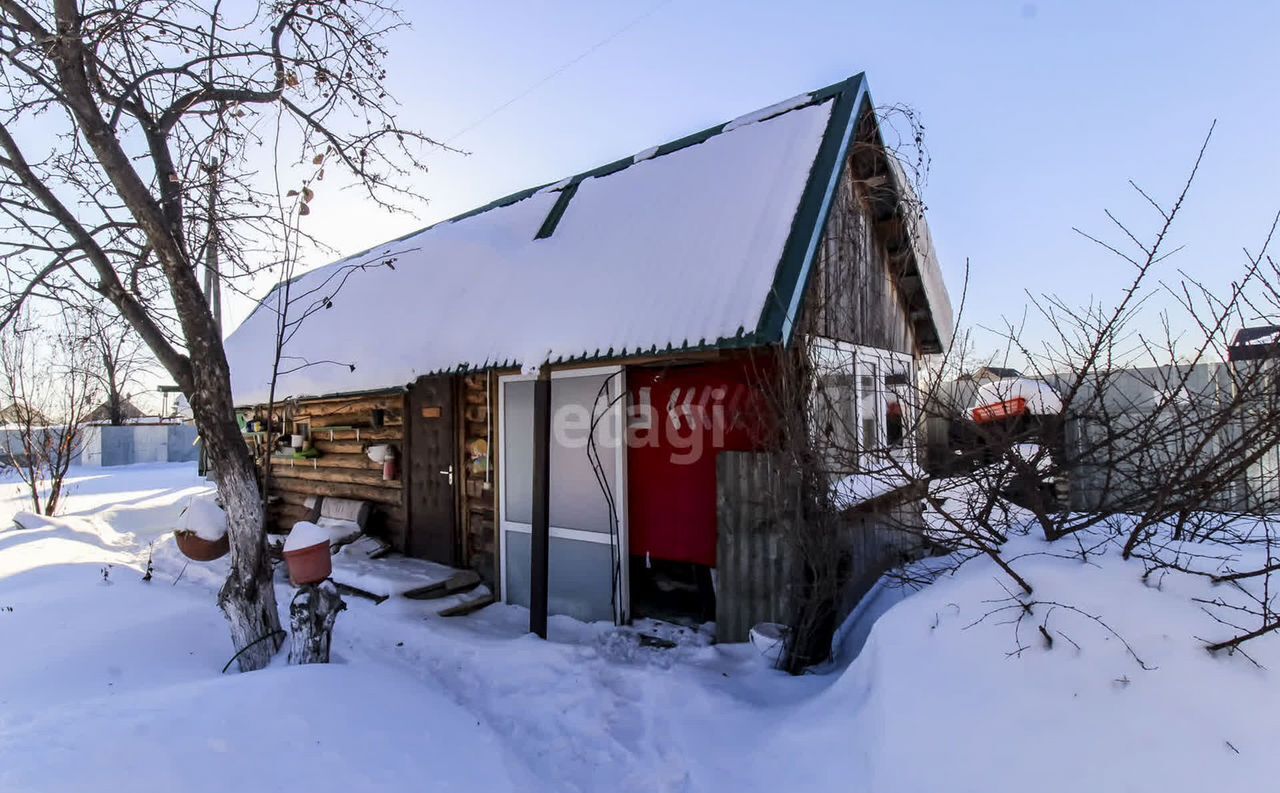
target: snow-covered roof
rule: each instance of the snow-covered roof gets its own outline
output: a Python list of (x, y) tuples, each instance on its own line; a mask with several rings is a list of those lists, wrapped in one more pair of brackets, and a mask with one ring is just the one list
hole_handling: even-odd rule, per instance
[[(423, 374), (461, 369), (552, 363), (706, 347), (757, 344), (785, 340), (790, 324), (777, 321), (777, 304), (793, 306), (804, 284), (856, 116), (869, 101), (860, 75), (833, 87), (794, 98), (712, 129), (541, 188), (530, 190), (302, 275), (289, 284), (293, 317), (317, 299), (329, 298), (332, 306), (303, 323), (287, 344), (276, 395), (313, 396), (404, 386)], [(265, 401), (271, 372), (281, 284), (226, 341), (235, 398), (241, 404)]]
[(1025, 399), (1027, 412), (1033, 415), (1055, 415), (1061, 413), (1063, 406), (1061, 395), (1045, 381), (1022, 377), (1015, 377), (985, 382), (978, 386), (970, 412), (971, 416), (980, 408), (997, 404), (1008, 400)]

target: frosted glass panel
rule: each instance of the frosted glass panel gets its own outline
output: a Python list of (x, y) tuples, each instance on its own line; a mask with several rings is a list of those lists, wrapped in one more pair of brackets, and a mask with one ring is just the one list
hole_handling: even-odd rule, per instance
[(596, 400), (608, 375), (558, 378), (552, 380), (552, 397), (553, 423), (552, 428), (550, 521), (552, 526), (608, 533), (610, 526), (610, 508), (588, 455), (592, 412), (605, 414), (596, 427), (595, 438), (604, 481), (616, 490), (616, 450), (613, 438), (616, 423), (605, 408), (618, 390), (618, 377), (614, 377), (609, 392), (600, 396), (598, 408)]
[[(613, 621), (611, 560), (611, 545), (552, 537), (549, 546), (549, 576), (548, 609), (550, 613), (567, 615), (583, 621)], [(530, 534), (509, 531), (504, 533), (506, 548), (506, 602), (528, 607), (530, 595)]]
[(505, 468), (504, 490), (505, 519), (512, 522), (531, 523), (533, 393), (535, 384), (531, 381), (508, 381), (503, 384), (503, 424), (502, 428), (503, 448), (497, 464)]
[[(550, 520), (552, 526), (606, 533), (610, 530), (610, 508), (588, 455), (592, 412), (606, 414), (596, 427), (595, 438), (603, 478), (615, 491), (612, 495), (616, 500), (616, 436), (619, 426), (617, 405), (604, 410), (621, 388), (615, 376), (607, 393), (596, 399), (608, 375), (555, 378), (552, 382), (552, 426)], [(503, 455), (498, 463), (505, 468), (505, 521), (531, 523), (533, 403), (534, 381), (509, 381), (504, 384), (503, 425)]]

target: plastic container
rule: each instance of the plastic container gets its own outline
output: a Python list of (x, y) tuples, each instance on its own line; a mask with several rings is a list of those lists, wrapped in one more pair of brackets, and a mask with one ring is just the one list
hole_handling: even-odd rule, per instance
[(283, 555), (287, 565), (291, 583), (296, 586), (318, 583), (328, 578), (332, 572), (332, 561), (328, 539), (322, 542), (296, 549), (284, 551)]
[(978, 424), (986, 424), (1023, 415), (1027, 412), (1027, 400), (1021, 396), (995, 403), (973, 408), (972, 413), (974, 422)]
[(332, 574), (332, 563), (330, 545), (330, 532), (310, 521), (297, 521), (291, 530), (283, 546), (283, 556), (287, 565), (291, 581), (295, 587), (321, 582)]
[(213, 561), (229, 553), (229, 538), (225, 533), (219, 540), (211, 541), (201, 537), (193, 531), (179, 530), (175, 532), (175, 541), (181, 553), (188, 558), (194, 561), (203, 562)]
[(777, 667), (780, 662), (786, 647), (790, 629), (785, 625), (777, 623), (765, 622), (753, 626), (749, 632), (749, 640), (752, 645), (771, 666)]

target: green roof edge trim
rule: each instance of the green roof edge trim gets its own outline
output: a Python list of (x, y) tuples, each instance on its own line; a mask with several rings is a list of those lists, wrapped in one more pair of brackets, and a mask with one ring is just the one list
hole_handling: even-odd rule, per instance
[(861, 108), (870, 100), (864, 72), (814, 93), (813, 101), (823, 101), (835, 95), (836, 102), (813, 165), (776, 272), (774, 282), (763, 309), (755, 335), (763, 342), (789, 343), (800, 306), (847, 158), (849, 145)]
[(551, 236), (567, 209), (569, 203), (577, 191), (579, 183), (574, 182), (564, 188), (536, 234), (534, 239), (544, 239)]

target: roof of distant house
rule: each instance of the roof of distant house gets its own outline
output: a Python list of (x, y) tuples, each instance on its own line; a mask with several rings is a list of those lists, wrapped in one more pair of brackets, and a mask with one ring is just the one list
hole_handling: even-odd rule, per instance
[[(112, 418), (112, 409), (109, 402), (104, 402), (88, 414), (85, 418), (85, 423), (97, 423), (110, 422)], [(124, 420), (139, 419), (148, 415), (127, 399), (123, 399), (119, 405), (120, 417)]]
[(1228, 349), (1228, 360), (1235, 361), (1280, 358), (1280, 326), (1267, 325), (1243, 328), (1239, 330)]

